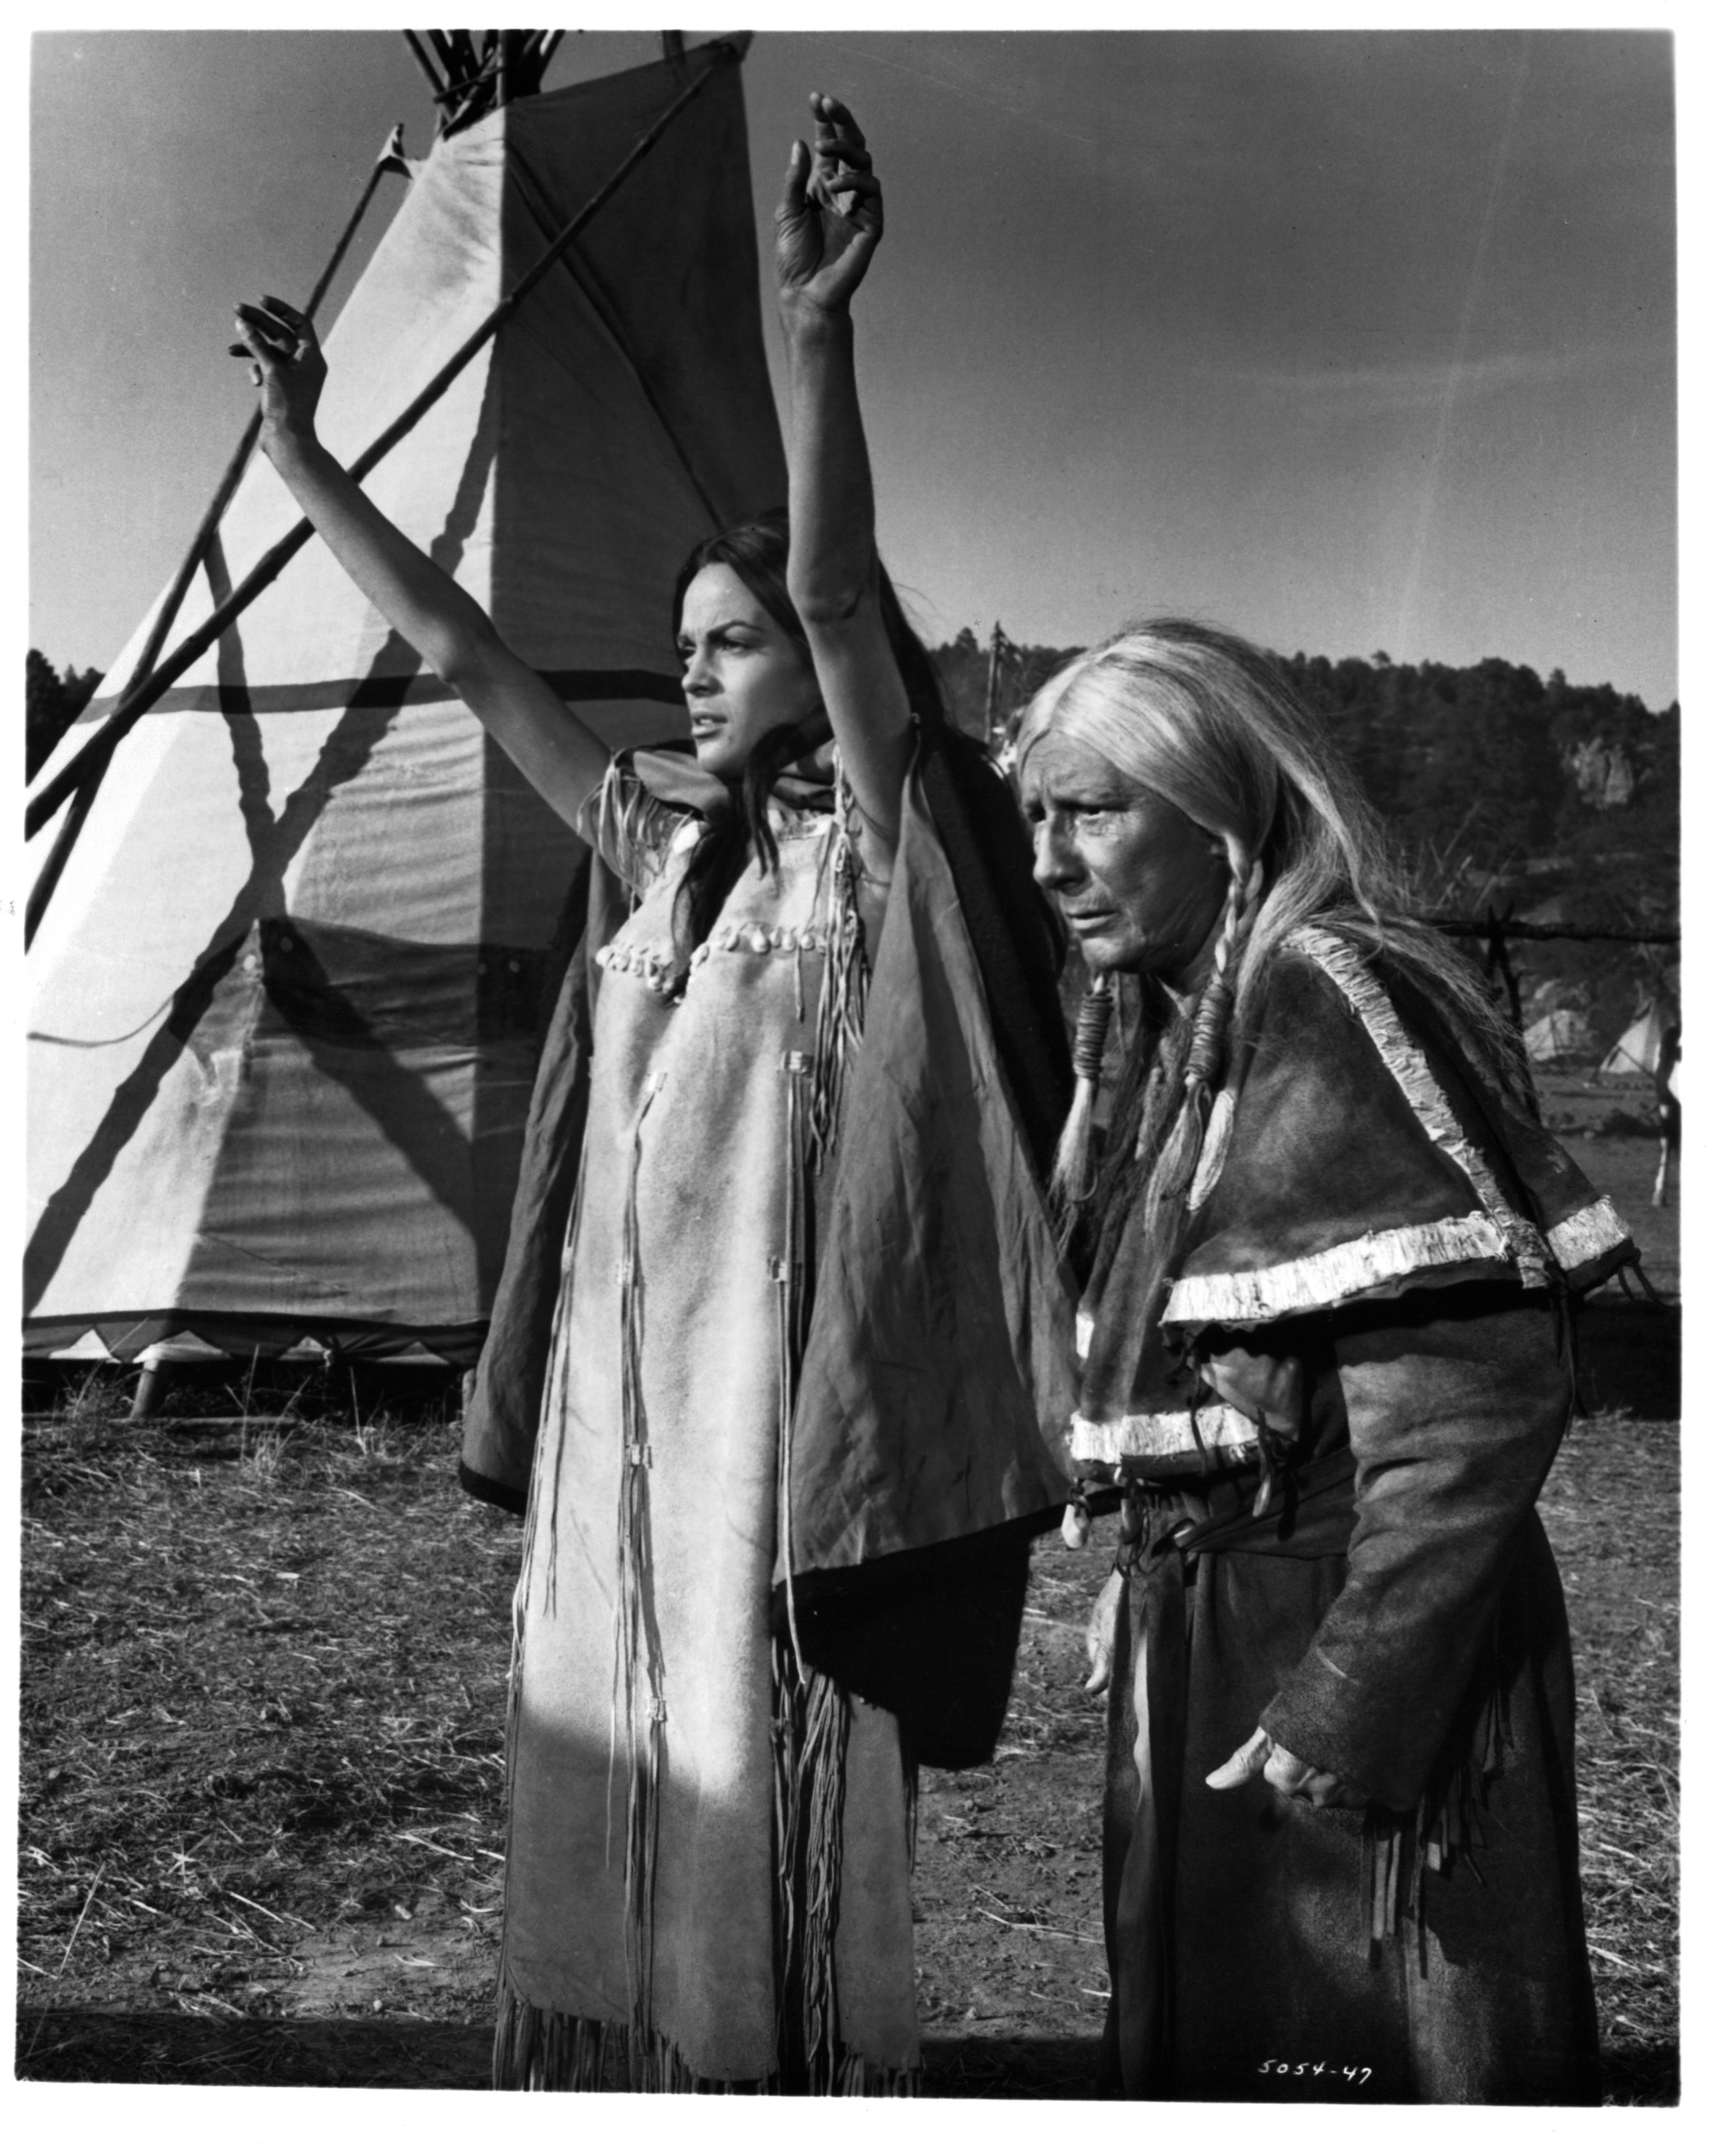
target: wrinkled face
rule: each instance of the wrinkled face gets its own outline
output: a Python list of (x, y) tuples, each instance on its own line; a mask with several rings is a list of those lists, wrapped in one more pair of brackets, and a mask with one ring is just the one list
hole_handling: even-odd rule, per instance
[(1121, 971), (1157, 975), (1170, 987), (1184, 988), (1189, 968), (1221, 917), (1229, 873), (1223, 844), (1171, 803), (1124, 774), (1099, 753), (1078, 741), (1049, 732), (1029, 753), (1023, 779), (1023, 806), (1033, 834), (1035, 880), (1056, 898), (1092, 972)]
[(813, 670), (803, 650), (772, 618), (731, 567), (715, 563), (699, 571), (685, 594), (678, 643), (697, 760), (704, 770), (725, 779), (737, 778), (762, 737), (780, 726), (796, 724), (819, 711), (821, 698)]

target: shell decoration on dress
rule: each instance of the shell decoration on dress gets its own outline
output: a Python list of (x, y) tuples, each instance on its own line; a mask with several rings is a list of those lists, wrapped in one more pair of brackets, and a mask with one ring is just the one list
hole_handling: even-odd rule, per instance
[[(728, 987), (738, 998), (780, 982), (766, 962), (782, 958), (795, 968), (787, 1001), (798, 1027), (813, 1025), (814, 1048), (789, 1047), (778, 1060), (785, 1081), (783, 1218), (767, 1263), (777, 1312), (776, 1502), (788, 1547), (796, 1387), (809, 1317), (810, 1190), (836, 1139), (844, 1072), (861, 1040), (869, 968), (858, 899), (855, 799), (836, 761), (832, 814), (769, 805), (770, 823), (782, 841), (811, 841), (819, 863), (801, 921), (787, 923), (726, 916), (685, 960), (658, 906), (638, 914), (594, 955), (603, 973), (624, 976), (667, 1005), (697, 1007), (705, 994), (716, 1011)], [(618, 1265), (620, 1488), (615, 1543), (613, 1661), (608, 1758), (609, 1802), (622, 1800), (625, 1966), (630, 1994), (628, 2020), (613, 2024), (644, 2087), (687, 2086), (654, 2020), (655, 1897), (670, 1709), (658, 1621), (649, 1616), (654, 1578), (650, 1522), (655, 1465), (644, 1399), (644, 1283), (637, 1196), (643, 1122), (659, 1091), (658, 1070), (646, 1082), (633, 1127), (623, 1211), (626, 1245)], [(858, 2090), (874, 2085), (874, 2070), (860, 2056), (841, 2057), (833, 1952), (851, 1702), (833, 1678), (808, 1666), (798, 1648), (794, 1584), (786, 1576), (787, 1640), (772, 1646), (772, 1815), (783, 1844), (784, 1897), (776, 1911), (777, 1968), (798, 1972), (799, 2042), (811, 2087)], [(591, 2087), (598, 2082), (601, 2022), (555, 2012), (508, 1991), (505, 2014), (514, 2080), (543, 2046), (572, 2052), (566, 2076)], [(658, 880), (695, 841), (690, 821), (644, 860)], [(705, 967), (736, 962), (763, 968), (696, 988)], [(891, 2078), (908, 2086), (913, 2068)]]
[(687, 967), (681, 965), (672, 946), (628, 941), (622, 936), (597, 950), (595, 962), (605, 971), (628, 974), (642, 986), (667, 1001), (677, 1001), (684, 995), (690, 978), (714, 957), (726, 955), (772, 956), (794, 960), (799, 953), (812, 954), (828, 949), (828, 935), (813, 927), (769, 927), (761, 922), (725, 922), (691, 953)]

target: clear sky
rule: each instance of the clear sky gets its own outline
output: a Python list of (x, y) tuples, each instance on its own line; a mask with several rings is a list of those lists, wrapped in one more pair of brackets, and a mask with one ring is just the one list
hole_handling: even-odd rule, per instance
[[(1659, 33), (762, 33), (744, 69), (760, 217), (812, 86), (846, 95), (866, 127), (888, 188), (888, 237), (860, 303), (859, 359), (888, 560), (931, 641), (998, 618), (1019, 642), (1080, 643), (1143, 611), (1196, 611), (1282, 649), (1465, 663), (1492, 654), (1667, 701), (1676, 694), (1673, 47)], [(31, 638), (57, 665), (106, 665), (176, 564), (249, 409), (242, 369), (224, 357), (231, 302), (264, 287), (302, 298), (393, 121), (420, 155), (433, 131), (427, 90), (397, 32), (63, 32), (32, 43)], [(567, 36), (548, 87), (654, 57), (651, 33)]]

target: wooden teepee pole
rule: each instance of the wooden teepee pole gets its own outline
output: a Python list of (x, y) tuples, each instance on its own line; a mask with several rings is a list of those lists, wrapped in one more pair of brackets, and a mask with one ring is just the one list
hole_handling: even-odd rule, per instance
[(446, 93), (446, 83), (414, 31), (406, 28), (403, 33), (408, 47), (430, 86), (431, 92), (437, 102), (442, 100)]
[[(495, 335), (681, 112), (700, 95), (718, 66), (740, 60), (750, 41), (746, 33), (708, 46), (709, 63), (637, 141), (611, 176), (559, 233), (531, 268), (393, 423), (348, 468), (352, 478), (360, 480), (413, 429), (471, 360)], [(136, 688), (127, 694), (93, 737), (28, 804), (25, 835), (33, 837), (132, 727), (276, 578), (314, 532), (307, 519), (300, 521), (259, 560), (224, 603)]]
[[(121, 705), (151, 673), (190, 584), (204, 560), (212, 539), (245, 470), (260, 431), (259, 409), (248, 421), (159, 608), (145, 644), (121, 693)], [(25, 908), (24, 942), (28, 950), (79, 835), (110, 757), (110, 751), (94, 762), (34, 883)], [(313, 317), (330, 288), (384, 173), (392, 171), (408, 174), (403, 152), (402, 125), (396, 125), (371, 169), (363, 188), (307, 301), (305, 312)]]
[(1002, 655), (1007, 640), (1000, 624), (995, 620), (991, 638), (984, 720), (984, 738), (990, 749), (993, 745), (998, 705), (998, 691)]

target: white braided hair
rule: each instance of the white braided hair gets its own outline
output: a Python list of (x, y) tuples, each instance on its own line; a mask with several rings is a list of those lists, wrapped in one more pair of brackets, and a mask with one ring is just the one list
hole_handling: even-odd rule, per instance
[[(1521, 1049), (1479, 975), (1444, 937), (1407, 918), (1408, 898), (1379, 823), (1332, 741), (1264, 652), (1228, 633), (1198, 623), (1165, 619), (1140, 624), (1079, 655), (1037, 693), (1018, 737), (1018, 773), (1049, 732), (1080, 740), (1133, 781), (1165, 798), (1223, 845), (1231, 875), (1210, 971), (1187, 1028), (1175, 1024), (1157, 1039), (1144, 1083), (1132, 1159), (1146, 1172), (1148, 1211), (1162, 1216), (1180, 1204), (1194, 1175), (1212, 1091), (1223, 1070), (1233, 1029), (1243, 1029), (1282, 942), (1310, 920), (1401, 964), (1506, 1085), (1521, 1073)], [(1087, 1196), (1085, 1171), (1054, 1178), (1055, 1194), (1070, 1205)]]

